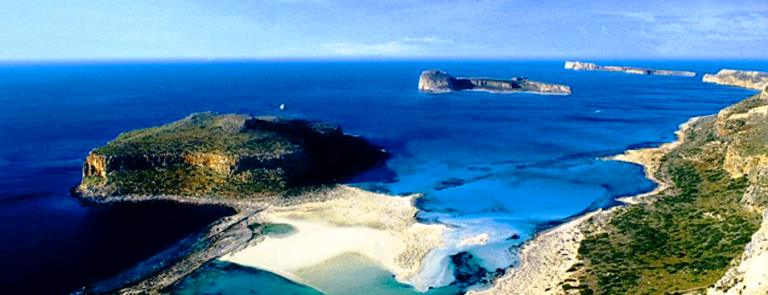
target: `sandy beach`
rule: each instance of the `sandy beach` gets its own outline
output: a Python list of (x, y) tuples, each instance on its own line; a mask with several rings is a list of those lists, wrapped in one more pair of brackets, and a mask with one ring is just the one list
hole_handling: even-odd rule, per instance
[[(586, 222), (592, 222), (605, 219), (613, 210), (609, 209), (591, 212), (546, 231), (540, 233), (533, 239), (527, 242), (520, 250), (520, 264), (510, 269), (489, 288), (485, 290), (467, 292), (474, 295), (507, 294), (529, 294), (533, 295), (546, 294), (564, 294), (563, 288), (558, 287), (560, 283), (570, 278), (571, 274), (567, 271), (578, 261), (578, 249), (585, 236), (582, 227)], [(657, 187), (650, 192), (617, 199), (624, 203), (630, 204), (644, 201), (645, 197), (655, 195), (670, 186), (665, 181), (655, 178), (662, 156), (683, 143), (685, 131), (702, 117), (695, 117), (680, 125), (679, 129), (675, 133), (678, 140), (666, 143), (658, 147), (633, 150), (629, 150), (622, 154), (604, 159), (633, 163), (643, 166), (646, 177), (656, 183)]]
[(689, 129), (692, 125), (704, 117), (693, 117), (686, 122), (680, 125), (679, 128), (675, 133), (677, 139), (675, 141), (666, 143), (658, 147), (632, 150), (627, 150), (625, 153), (606, 158), (606, 160), (611, 160), (620, 161), (637, 164), (643, 166), (645, 177), (657, 184), (656, 188), (649, 192), (637, 195), (618, 198), (622, 203), (631, 204), (641, 202), (648, 196), (654, 195), (668, 188), (669, 184), (666, 182), (656, 178), (656, 173), (660, 167), (659, 162), (663, 156), (683, 143), (685, 131)]
[[(448, 229), (442, 225), (427, 225), (416, 222), (415, 217), (417, 210), (412, 204), (417, 195), (397, 197), (370, 192), (346, 186), (339, 186), (328, 191), (319, 192), (305, 198), (312, 201), (302, 203), (271, 207), (258, 214), (260, 222), (280, 225), (291, 230), (288, 234), (268, 235), (260, 243), (237, 252), (222, 256), (221, 260), (270, 271), (304, 284), (313, 285), (311, 281), (301, 275), (303, 271), (345, 254), (357, 254), (369, 259), (395, 275), (398, 281), (405, 282), (420, 270), (422, 260), (429, 251), (441, 245), (442, 234)], [(414, 286), (423, 289), (427, 286)]]

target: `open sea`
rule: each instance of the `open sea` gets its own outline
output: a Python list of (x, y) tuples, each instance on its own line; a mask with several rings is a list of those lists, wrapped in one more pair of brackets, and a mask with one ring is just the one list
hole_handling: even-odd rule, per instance
[[(90, 149), (104, 144), (124, 131), (171, 122), (194, 112), (208, 111), (316, 119), (340, 124), (346, 132), (361, 135), (393, 154), (385, 166), (349, 180), (350, 185), (392, 194), (423, 193), (418, 218), (424, 222), (448, 224), (456, 229), (445, 237), (448, 246), (485, 232), (491, 239), (483, 246), (440, 248), (429, 255), (417, 280), (439, 292), (475, 282), (455, 282), (453, 255), (468, 252), (471, 265), (491, 272), (516, 264), (514, 249), (540, 230), (583, 212), (614, 205), (617, 197), (645, 192), (654, 188), (639, 166), (601, 159), (631, 148), (649, 147), (674, 140), (674, 131), (690, 117), (711, 114), (754, 93), (748, 90), (702, 83), (700, 75), (726, 68), (768, 71), (768, 61), (598, 61), (605, 65), (628, 65), (665, 69), (691, 70), (701, 73), (696, 77), (645, 76), (603, 72), (579, 72), (564, 70), (562, 61), (311, 61), (265, 62), (195, 62), (0, 64), (0, 294), (65, 294), (110, 278), (159, 253), (181, 239), (197, 233), (213, 220), (232, 212), (226, 209), (157, 203), (108, 207), (83, 205), (68, 194), (80, 180), (82, 161)], [(415, 290), (394, 280), (390, 274), (360, 257), (347, 257), (318, 267), (317, 274), (334, 273), (335, 281), (322, 286), (302, 286), (265, 271), (219, 262), (211, 263), (177, 285), (173, 291), (182, 294), (318, 294), (318, 290), (338, 294), (366, 291), (382, 294), (412, 294)], [(505, 78), (523, 76), (533, 80), (570, 85), (574, 94), (567, 96), (466, 92), (432, 95), (417, 92), (418, 75), (424, 69), (443, 69), (454, 75)]]

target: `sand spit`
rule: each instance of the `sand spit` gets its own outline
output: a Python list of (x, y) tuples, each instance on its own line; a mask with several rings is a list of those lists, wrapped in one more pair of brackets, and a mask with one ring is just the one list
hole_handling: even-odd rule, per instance
[(292, 233), (286, 235), (266, 236), (260, 243), (221, 257), (222, 260), (246, 266), (259, 268), (279, 274), (301, 283), (313, 285), (300, 275), (301, 271), (345, 254), (354, 253), (372, 260), (391, 273), (395, 274), (397, 281), (406, 282), (421, 269), (421, 261), (429, 251), (442, 245), (442, 234), (448, 229), (442, 225), (427, 225), (416, 222), (415, 217), (417, 210), (412, 204), (417, 195), (397, 197), (370, 192), (346, 186), (339, 186), (330, 190), (316, 193), (306, 198), (312, 201), (270, 207), (258, 214), (259, 221), (263, 223), (287, 225), (293, 229)]

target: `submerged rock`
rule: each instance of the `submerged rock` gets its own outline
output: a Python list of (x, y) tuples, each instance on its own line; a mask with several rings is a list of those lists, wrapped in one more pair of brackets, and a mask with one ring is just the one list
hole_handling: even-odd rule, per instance
[(598, 71), (621, 72), (632, 74), (649, 75), (679, 76), (692, 77), (697, 73), (688, 71), (668, 70), (649, 69), (624, 66), (601, 66), (596, 64), (576, 61), (566, 61), (564, 65), (564, 69), (590, 71)]
[(83, 164), (83, 179), (76, 191), (83, 197), (93, 198), (121, 195), (167, 195), (215, 198), (237, 198), (242, 199), (279, 193), (292, 188), (309, 185), (331, 183), (356, 174), (384, 162), (387, 154), (361, 138), (344, 134), (339, 126), (322, 122), (229, 114), (196, 113), (176, 122), (157, 127), (125, 132), (106, 145), (92, 150)]
[(428, 93), (444, 93), (458, 91), (470, 90), (483, 91), (495, 93), (507, 93), (524, 92), (540, 94), (551, 94), (566, 95), (571, 94), (570, 88), (564, 85), (552, 84), (528, 80), (527, 78), (514, 78), (506, 80), (483, 78), (456, 78), (443, 71), (435, 70), (426, 70), (421, 73), (419, 81), (419, 90)]

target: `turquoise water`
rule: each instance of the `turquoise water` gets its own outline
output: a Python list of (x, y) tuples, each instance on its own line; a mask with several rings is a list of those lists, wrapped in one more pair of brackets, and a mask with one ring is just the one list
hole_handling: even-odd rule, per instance
[[(210, 263), (187, 278), (171, 289), (177, 294), (323, 294), (357, 294), (380, 295), (390, 294), (403, 295), (412, 295), (423, 294), (404, 284), (397, 282), (391, 274), (377, 265), (371, 260), (355, 254), (345, 254), (313, 267), (301, 271), (296, 274), (302, 277), (310, 287), (295, 283), (280, 276), (264, 271), (226, 262), (216, 261)], [(439, 289), (431, 290), (429, 294), (440, 295), (455, 294), (461, 290), (456, 287), (445, 287)]]
[(173, 293), (181, 295), (204, 294), (219, 294), (223, 295), (250, 294), (275, 294), (298, 295), (311, 295), (324, 294), (313, 288), (294, 283), (280, 276), (264, 271), (252, 268), (244, 267), (238, 265), (225, 262), (214, 261), (190, 276), (174, 288)]
[[(125, 259), (118, 264), (88, 254), (125, 241), (127, 236), (105, 230), (88, 230), (106, 220), (132, 237), (140, 237), (143, 231), (152, 231), (151, 237), (163, 236), (167, 228), (145, 226), (156, 220), (139, 214), (118, 220), (109, 208), (94, 208), (72, 201), (67, 191), (79, 181), (81, 161), (90, 149), (103, 144), (123, 131), (170, 122), (197, 111), (235, 112), (318, 119), (339, 123), (346, 132), (362, 135), (393, 154), (386, 166), (349, 180), (352, 185), (392, 194), (421, 193), (419, 220), (448, 224), (456, 229), (446, 237), (447, 245), (484, 232), (492, 238), (488, 244), (463, 248), (447, 247), (430, 254), (420, 280), (433, 287), (478, 282), (455, 282), (453, 256), (468, 251), (474, 258), (468, 261), (489, 273), (516, 263), (511, 250), (545, 227), (588, 210), (613, 205), (616, 197), (643, 192), (654, 188), (637, 165), (600, 160), (630, 148), (652, 146), (675, 139), (673, 132), (691, 116), (710, 114), (749, 95), (752, 91), (701, 83), (699, 78), (628, 75), (602, 72), (576, 72), (563, 70), (561, 61), (385, 61), (379, 62), (293, 62), (33, 64), (0, 66), (0, 172), (0, 222), (2, 226), (0, 284), (14, 290), (37, 288), (44, 293), (61, 293), (115, 275), (168, 246), (169, 242), (158, 237), (136, 247), (119, 248)], [(573, 96), (506, 95), (472, 92), (430, 95), (417, 92), (419, 71), (432, 68), (443, 69), (458, 76), (527, 77), (535, 80), (571, 85)], [(768, 63), (756, 61), (601, 61), (605, 63), (712, 72), (724, 67), (768, 71)], [(241, 272), (239, 278), (259, 280), (264, 272)], [(45, 287), (35, 283), (39, 277), (59, 277)], [(194, 231), (191, 227), (169, 236), (181, 237)], [(88, 267), (71, 267), (87, 260)], [(272, 278), (272, 286), (286, 283)], [(285, 104), (286, 111), (278, 111), (279, 104)], [(213, 281), (226, 280), (223, 274)]]

